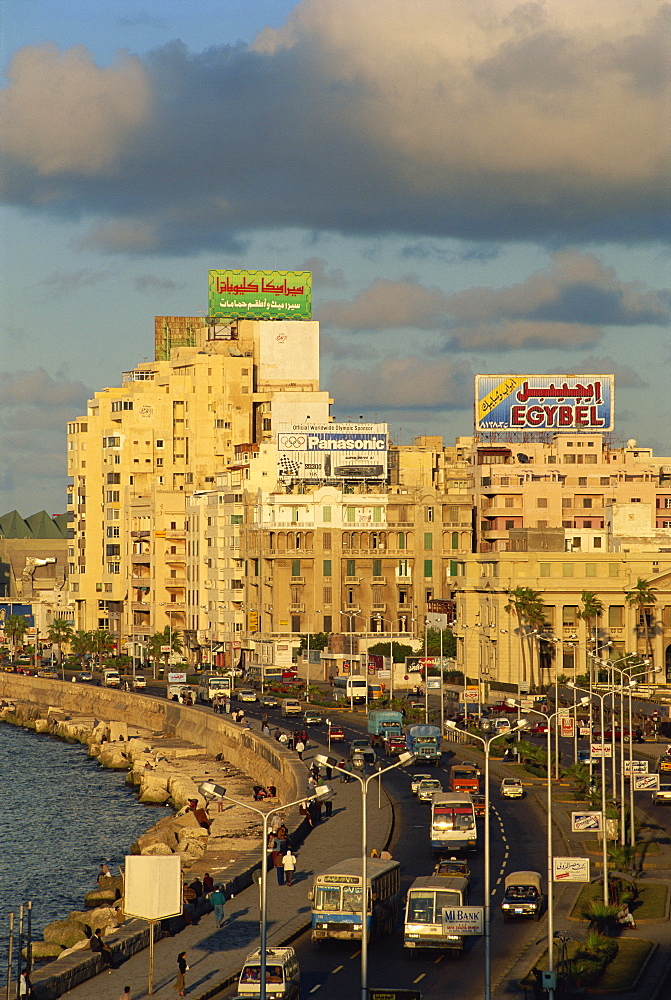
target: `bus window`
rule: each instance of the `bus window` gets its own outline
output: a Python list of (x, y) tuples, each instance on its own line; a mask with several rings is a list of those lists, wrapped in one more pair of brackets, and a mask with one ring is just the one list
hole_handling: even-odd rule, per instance
[(349, 887), (345, 886), (342, 891), (343, 897), (342, 907), (344, 911), (360, 912), (362, 908), (362, 900), (361, 887)]
[(315, 910), (337, 912), (340, 910), (340, 886), (317, 886), (314, 906)]
[(433, 923), (434, 897), (434, 892), (421, 893), (414, 891), (410, 896), (408, 904), (408, 915), (407, 920), (414, 922)]

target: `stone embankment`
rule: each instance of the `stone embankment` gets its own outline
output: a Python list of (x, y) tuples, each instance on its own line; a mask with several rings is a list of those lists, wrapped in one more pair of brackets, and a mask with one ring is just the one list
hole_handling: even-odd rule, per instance
[[(268, 810), (303, 793), (304, 771), (295, 756), (276, 743), (222, 716), (135, 694), (0, 673), (0, 720), (85, 746), (103, 767), (126, 772), (125, 781), (136, 788), (140, 803), (171, 806), (173, 813), (162, 818), (131, 846), (129, 853), (148, 855), (178, 854), (185, 880), (207, 871), (232, 894), (250, 883), (253, 870), (260, 864), (262, 819), (249, 809), (227, 804), (208, 806), (197, 789), (207, 779), (224, 785), (232, 797)], [(36, 995), (42, 1000), (54, 998), (98, 972), (100, 959), (87, 948), (92, 929), (102, 928), (106, 943), (120, 961), (147, 946), (149, 930), (145, 922), (123, 916), (122, 879), (112, 877), (86, 896), (86, 910), (75, 911), (45, 928), (44, 941), (33, 943), (35, 959), (58, 959), (33, 974)], [(253, 803), (252, 784), (275, 785), (278, 797), (265, 803)]]

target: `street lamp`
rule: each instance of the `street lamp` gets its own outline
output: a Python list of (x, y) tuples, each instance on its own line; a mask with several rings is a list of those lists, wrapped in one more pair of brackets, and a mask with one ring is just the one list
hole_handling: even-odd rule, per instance
[(412, 764), (415, 760), (415, 754), (408, 752), (401, 754), (396, 762), (378, 770), (366, 778), (347, 771), (338, 765), (337, 759), (323, 754), (316, 754), (313, 759), (322, 766), (328, 767), (354, 778), (360, 783), (362, 798), (362, 903), (361, 936), (361, 1000), (367, 1000), (368, 988), (368, 904), (367, 881), (368, 868), (367, 863), (367, 794), (369, 782), (375, 778), (380, 779), (383, 774), (400, 766)]
[[(489, 739), (469, 732), (469, 737), (479, 741), (483, 745), (485, 758), (485, 777), (484, 786), (485, 808), (484, 835), (484, 927), (485, 949), (485, 1000), (490, 1000), (491, 996), (491, 922), (490, 901), (491, 897), (490, 840), (490, 747), (493, 742), (523, 728), (527, 723), (526, 719), (519, 719), (509, 732), (499, 733)], [(452, 720), (447, 720), (446, 727), (452, 731), (459, 731), (456, 723)]]
[(389, 624), (390, 669), (390, 678), (389, 695), (390, 703), (393, 699), (394, 669), (393, 647), (393, 643), (392, 620), (385, 618), (377, 613), (373, 618), (379, 623), (385, 623)]
[[(310, 699), (309, 689), (310, 667), (310, 632), (309, 628), (311, 615), (309, 612), (307, 616), (308, 622), (307, 641), (307, 645), (306, 649), (307, 653), (306, 676), (306, 684), (305, 693), (306, 701), (309, 705)], [(321, 610), (315, 610), (313, 614), (320, 614)]]
[(314, 799), (322, 801), (332, 797), (334, 793), (328, 783), (317, 787), (312, 795), (290, 802), (267, 811), (262, 810), (233, 798), (226, 794), (226, 789), (212, 781), (205, 781), (198, 786), (199, 793), (207, 800), (227, 800), (242, 808), (252, 811), (261, 817), (263, 826), (263, 834), (260, 895), (260, 1000), (265, 1000), (266, 996), (267, 929), (267, 879), (268, 867), (267, 863), (268, 825), (269, 818), (276, 813), (283, 811), (298, 805), (302, 805)]

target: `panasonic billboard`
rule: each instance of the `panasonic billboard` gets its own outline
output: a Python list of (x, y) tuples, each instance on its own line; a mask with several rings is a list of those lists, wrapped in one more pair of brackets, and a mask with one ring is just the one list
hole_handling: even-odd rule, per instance
[(341, 423), (323, 424), (299, 424), (283, 425), (278, 433), (278, 469), (280, 476), (302, 480), (365, 479), (384, 480), (387, 476), (388, 431), (387, 424)]

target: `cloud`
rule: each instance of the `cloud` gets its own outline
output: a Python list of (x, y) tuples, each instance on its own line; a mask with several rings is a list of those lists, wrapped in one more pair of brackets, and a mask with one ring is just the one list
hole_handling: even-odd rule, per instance
[(379, 356), (379, 352), (364, 345), (360, 342), (355, 343), (320, 332), (320, 354), (324, 357), (331, 357), (339, 360), (344, 359), (371, 359)]
[(80, 382), (52, 378), (43, 369), (15, 373), (0, 372), (0, 432), (3, 442), (3, 472), (0, 481), (0, 512), (17, 509), (25, 516), (43, 508), (53, 513), (64, 511), (66, 506), (66, 423), (86, 411), (87, 401), (94, 393)]
[(518, 284), (502, 288), (473, 287), (452, 295), (421, 285), (412, 276), (396, 281), (378, 279), (362, 290), (351, 300), (333, 300), (320, 305), (318, 316), (324, 325), (352, 331), (379, 331), (391, 329), (435, 330), (445, 334), (445, 348), (458, 350), (571, 349), (590, 347), (603, 339), (603, 326), (667, 325), (671, 316), (671, 293), (641, 284), (621, 281), (614, 270), (603, 265), (595, 255), (567, 251), (554, 254), (547, 268), (537, 271)]
[(48, 288), (51, 294), (61, 296), (70, 294), (86, 287), (95, 287), (110, 280), (110, 271), (95, 271), (91, 269), (84, 268), (76, 271), (67, 272), (55, 271), (36, 281), (36, 285)]
[[(645, 388), (649, 383), (642, 378), (639, 373), (629, 366), (620, 364), (610, 356), (597, 357), (589, 356), (580, 359), (580, 370), (589, 373), (605, 373), (615, 375), (616, 389), (625, 388)], [(555, 372), (548, 372), (549, 375)]]
[(473, 396), (473, 371), (467, 364), (434, 358), (428, 363), (426, 357), (410, 357), (403, 359), (386, 359), (372, 369), (367, 370), (342, 366), (334, 369), (329, 380), (329, 391), (333, 392), (340, 408), (351, 406), (369, 411), (375, 408), (382, 410), (443, 410), (460, 409), (472, 406)]
[(317, 287), (320, 289), (329, 288), (340, 290), (344, 289), (347, 283), (344, 272), (341, 268), (333, 268), (329, 271), (327, 267), (327, 261), (322, 258), (312, 257), (307, 259), (299, 266), (298, 270), (312, 271), (313, 290)]
[(669, 5), (661, 0), (605, 0), (589, 5), (582, 0), (412, 0), (377, 0), (302, 0), (279, 29), (264, 29), (252, 45), (213, 46), (195, 55), (175, 41), (142, 58), (123, 56), (112, 67), (98, 67), (83, 48), (60, 52), (48, 46), (23, 48), (14, 56), (0, 104), (4, 122), (4, 200), (47, 214), (87, 217), (95, 227), (90, 244), (112, 253), (179, 253), (239, 247), (246, 231), (286, 227), (348, 234), (453, 237), (477, 243), (530, 240), (551, 245), (617, 239), (630, 243), (661, 238), (668, 220), (667, 114)]
[(140, 292), (151, 291), (173, 291), (184, 288), (187, 284), (184, 282), (177, 282), (171, 279), (158, 277), (150, 274), (137, 275), (133, 282), (135, 289)]

